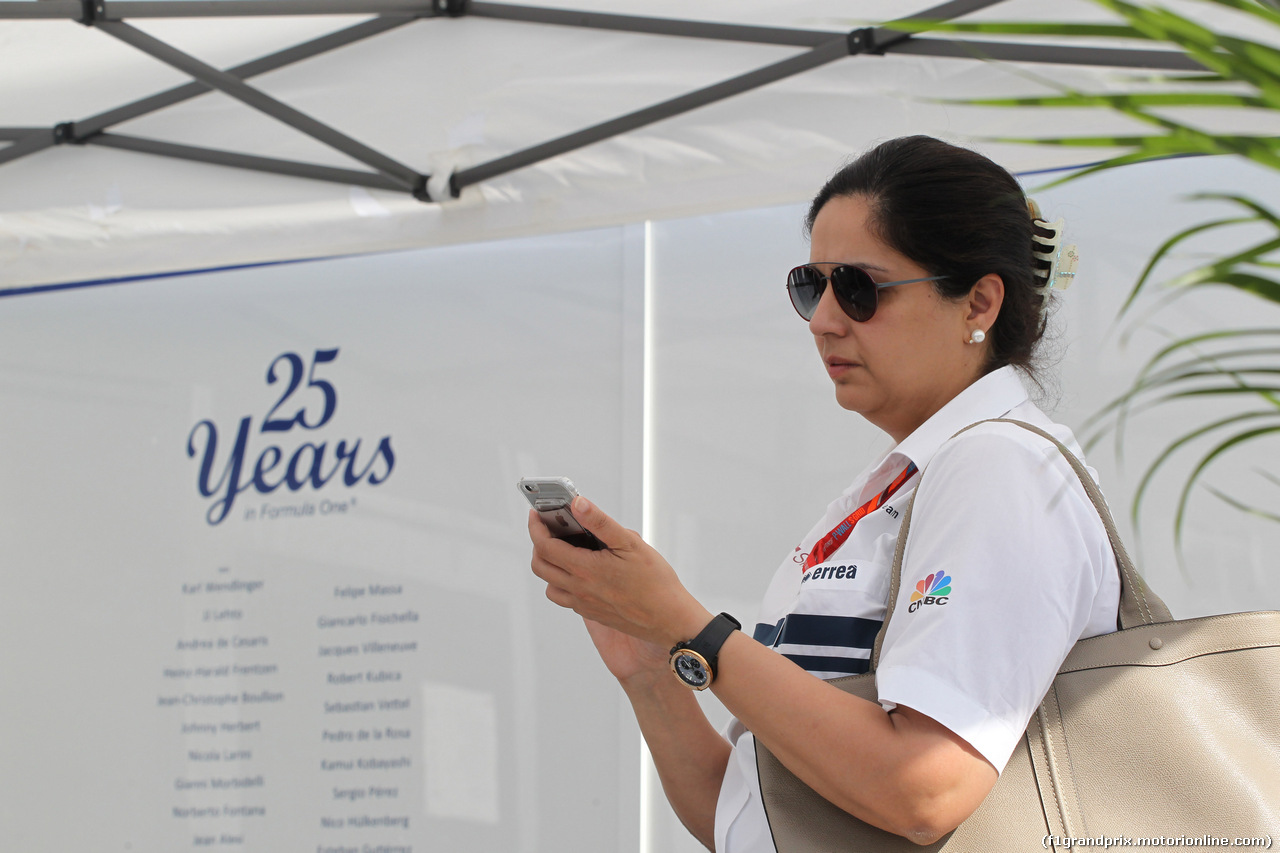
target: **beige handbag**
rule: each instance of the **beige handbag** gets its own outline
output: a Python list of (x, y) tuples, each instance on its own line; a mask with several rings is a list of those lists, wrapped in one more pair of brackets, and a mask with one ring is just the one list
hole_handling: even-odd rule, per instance
[[(992, 791), (971, 817), (939, 842), (923, 847), (866, 824), (825, 800), (787, 770), (757, 739), (756, 750), (762, 797), (778, 853), (857, 853), (861, 851), (947, 851), (951, 853), (992, 853), (1093, 846), (1271, 847), (1272, 838), (1280, 844), (1280, 612), (1252, 612), (1174, 621), (1165, 605), (1145, 586), (1127, 555), (1101, 493), (1079, 460), (1049, 434), (1023, 422), (997, 419), (1029, 429), (1054, 443), (1071, 463), (1104, 522), (1120, 568), (1121, 592), (1117, 632), (1076, 642)], [(875, 674), (890, 613), (876, 638), (868, 673), (832, 680), (840, 689), (876, 702)], [(896, 603), (911, 508), (906, 509), (893, 565), (889, 601)]]

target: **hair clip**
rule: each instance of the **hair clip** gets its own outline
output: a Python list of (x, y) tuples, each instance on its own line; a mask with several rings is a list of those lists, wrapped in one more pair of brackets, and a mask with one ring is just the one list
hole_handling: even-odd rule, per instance
[(1065, 228), (1065, 221), (1062, 217), (1052, 223), (1036, 218), (1033, 223), (1038, 227), (1053, 232), (1053, 236), (1048, 238), (1035, 237), (1036, 244), (1046, 247), (1043, 251), (1033, 250), (1033, 256), (1047, 264), (1047, 269), (1037, 269), (1036, 275), (1045, 280), (1046, 297), (1049, 290), (1066, 290), (1075, 278), (1079, 258), (1076, 244), (1062, 246), (1061, 242)]

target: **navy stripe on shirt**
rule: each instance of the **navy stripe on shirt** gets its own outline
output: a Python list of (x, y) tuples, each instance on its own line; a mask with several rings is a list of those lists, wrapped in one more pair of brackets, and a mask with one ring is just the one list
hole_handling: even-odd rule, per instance
[(834, 672), (848, 674), (861, 674), (869, 671), (870, 665), (869, 659), (861, 658), (790, 654), (784, 653), (783, 656), (800, 666), (808, 672)]
[(786, 644), (864, 649), (872, 648), (883, 621), (856, 617), (792, 613), (785, 617), (776, 624), (758, 623), (753, 632), (754, 639), (770, 647)]
[(764, 645), (771, 647), (773, 646), (778, 636), (785, 621), (785, 618), (774, 625), (770, 625), (766, 623), (757, 623), (753, 632), (753, 638)]

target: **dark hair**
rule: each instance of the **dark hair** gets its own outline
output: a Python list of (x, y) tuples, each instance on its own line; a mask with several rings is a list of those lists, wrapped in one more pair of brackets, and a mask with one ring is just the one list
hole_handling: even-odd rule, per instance
[(832, 197), (865, 196), (870, 208), (869, 228), (887, 245), (934, 275), (947, 276), (933, 283), (938, 293), (945, 298), (961, 299), (984, 274), (997, 273), (1005, 283), (1004, 299), (996, 321), (988, 332), (990, 359), (987, 372), (1011, 364), (1033, 374), (1032, 355), (1046, 328), (1042, 279), (1034, 275), (1041, 263), (1033, 257), (1033, 239), (1049, 235), (1034, 228), (1023, 189), (1006, 170), (980, 154), (927, 136), (910, 136), (884, 142), (841, 169), (816, 193), (806, 218), (806, 231), (811, 231), (819, 212)]

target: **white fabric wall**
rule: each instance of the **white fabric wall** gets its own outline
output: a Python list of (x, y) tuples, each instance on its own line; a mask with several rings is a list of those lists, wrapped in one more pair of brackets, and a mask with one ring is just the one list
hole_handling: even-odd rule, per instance
[[(0, 682), (1, 728), (0, 832), (11, 849), (181, 851), (226, 834), (244, 851), (367, 849), (557, 851), (634, 850), (639, 755), (633, 723), (576, 621), (551, 607), (528, 568), (527, 505), (514, 486), (521, 475), (570, 473), (599, 500), (638, 526), (641, 229), (615, 229), (541, 239), (189, 276), (10, 298), (0, 308), (0, 535), (5, 592), (0, 598), (0, 643), (9, 649)], [(396, 464), (384, 482), (241, 494), (225, 520), (211, 526), (187, 446), (196, 424), (208, 418), (219, 427), (217, 480), (241, 418), (252, 417), (247, 466), (269, 447), (323, 443), (327, 471), (339, 440), (362, 440), (361, 469), (382, 437), (390, 437)], [(313, 369), (336, 390), (337, 409), (324, 427), (263, 433), (258, 428), (285, 388), (287, 368), (269, 385), (267, 367), (280, 354), (334, 348), (338, 357)], [(274, 415), (288, 420), (301, 405), (314, 426), (324, 408), (324, 390), (304, 383)], [(325, 769), (324, 763), (364, 758), (409, 759), (409, 767)], [(352, 826), (361, 816), (407, 818), (408, 829)], [(330, 706), (407, 699), (408, 708), (331, 711)], [(418, 643), (416, 651), (368, 654), (366, 641)], [(226, 705), (187, 705), (180, 697), (230, 694), (242, 699)], [(255, 591), (210, 592), (209, 583), (263, 582)], [(374, 584), (401, 588), (393, 595), (338, 595)], [(395, 796), (348, 798), (372, 786), (397, 789)], [(217, 779), (250, 780), (246, 788), (200, 788)], [(206, 733), (201, 726), (242, 723), (251, 731)], [(376, 623), (374, 614), (413, 614), (411, 622)], [(334, 658), (319, 649), (351, 645), (362, 653)], [(227, 641), (227, 647), (184, 649), (192, 640)], [(226, 809), (220, 817), (194, 817), (186, 808)], [(368, 624), (326, 627), (321, 620), (354, 618)], [(228, 665), (276, 670), (220, 673)], [(280, 697), (247, 704), (243, 693)], [(344, 730), (369, 740), (333, 740)], [(207, 426), (195, 432), (200, 454)]]

